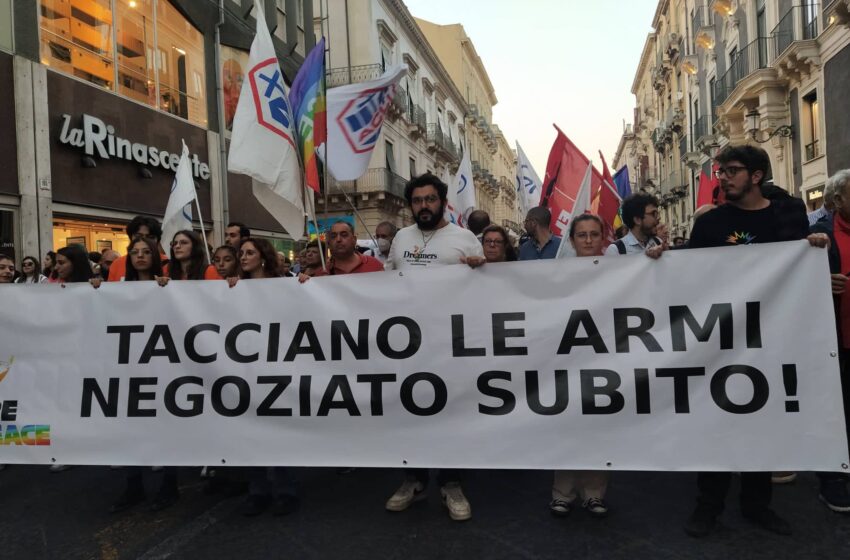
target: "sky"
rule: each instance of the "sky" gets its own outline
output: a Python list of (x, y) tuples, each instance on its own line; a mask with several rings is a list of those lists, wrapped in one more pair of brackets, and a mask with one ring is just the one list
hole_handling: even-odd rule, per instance
[(499, 101), (493, 111), (493, 121), (502, 129), (512, 147), (518, 140), (542, 180), (548, 155), (556, 134), (551, 123), (556, 123), (581, 150), (599, 166), (599, 149), (611, 166), (623, 129), (623, 121), (632, 122), (635, 103), (631, 88), (646, 38), (650, 31), (658, 0), (404, 0), (412, 15), (439, 24), (462, 23), (485, 66)]

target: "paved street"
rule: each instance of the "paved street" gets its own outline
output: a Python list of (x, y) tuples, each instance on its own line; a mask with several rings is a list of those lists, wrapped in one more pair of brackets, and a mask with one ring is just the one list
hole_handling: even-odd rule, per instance
[[(731, 500), (720, 530), (705, 540), (694, 540), (683, 534), (682, 525), (694, 502), (693, 474), (625, 473), (614, 475), (609, 494), (612, 511), (609, 519), (597, 520), (577, 510), (567, 520), (550, 517), (547, 506), (550, 474), (545, 472), (481, 471), (469, 474), (465, 486), (473, 507), (473, 519), (465, 523), (451, 522), (441, 505), (436, 485), (432, 485), (429, 499), (400, 514), (385, 512), (382, 505), (400, 478), (396, 471), (371, 469), (340, 476), (334, 469), (298, 469), (303, 499), (301, 510), (290, 517), (276, 518), (268, 514), (250, 520), (240, 514), (244, 496), (206, 495), (197, 469), (181, 469), (182, 500), (170, 509), (154, 514), (142, 506), (121, 514), (108, 514), (108, 505), (121, 492), (125, 471), (98, 467), (75, 468), (61, 473), (49, 473), (47, 466), (10, 466), (0, 474), (4, 516), (0, 522), (0, 557), (4, 560), (33, 559), (236, 559), (245, 560), (273, 558), (317, 559), (332, 558), (371, 559), (467, 558), (510, 559), (554, 558), (665, 559), (792, 558), (845, 559), (850, 557), (850, 517), (831, 513), (817, 501), (815, 476), (806, 473), (793, 484), (775, 488), (774, 507), (791, 521), (795, 532), (792, 538), (775, 537), (747, 524), (739, 515), (736, 500)], [(161, 474), (145, 472), (151, 489)]]

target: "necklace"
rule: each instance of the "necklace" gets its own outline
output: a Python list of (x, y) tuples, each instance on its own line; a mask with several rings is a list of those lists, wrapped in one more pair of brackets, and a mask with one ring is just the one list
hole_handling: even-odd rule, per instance
[(427, 248), (428, 244), (433, 238), (439, 230), (437, 228), (433, 231), (426, 237), (424, 231), (420, 229), (420, 233), (422, 237), (423, 242), (423, 246), (420, 250), (420, 253), (424, 253), (425, 249)]

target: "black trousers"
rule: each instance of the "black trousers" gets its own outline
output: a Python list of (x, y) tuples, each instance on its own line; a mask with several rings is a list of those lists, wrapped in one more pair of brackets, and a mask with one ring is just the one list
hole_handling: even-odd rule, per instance
[[(741, 476), (741, 510), (744, 515), (754, 515), (768, 508), (772, 497), (772, 484), (771, 479), (772, 473), (766, 472), (743, 472)], [(699, 472), (697, 478), (699, 495), (697, 499), (698, 507), (718, 516), (724, 509), (725, 501), (731, 483), (732, 473), (724, 472)]]
[[(442, 486), (449, 483), (460, 483), (461, 478), (460, 475), (461, 471), (457, 469), (437, 469), (437, 480), (439, 485)], [(429, 480), (429, 469), (405, 469), (405, 475), (410, 478), (413, 478), (427, 487)]]

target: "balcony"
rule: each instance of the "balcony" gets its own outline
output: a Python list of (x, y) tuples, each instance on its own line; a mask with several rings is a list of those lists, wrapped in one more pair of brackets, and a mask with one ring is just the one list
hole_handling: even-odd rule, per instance
[(440, 159), (446, 163), (456, 163), (458, 159), (456, 148), (448, 135), (444, 134), (440, 125), (436, 123), (427, 124), (427, 133), (426, 137), (428, 150), (434, 153)]
[(398, 85), (395, 93), (392, 98), (390, 106), (387, 113), (389, 118), (393, 121), (406, 114), (408, 102), (408, 94), (405, 88), (399, 85)]
[(731, 62), (730, 66), (715, 84), (715, 105), (722, 105), (733, 93), (740, 82), (758, 70), (770, 67), (775, 50), (775, 41), (773, 37), (759, 37), (741, 49)]
[(781, 19), (771, 34), (775, 41), (775, 65), (781, 76), (793, 81), (800, 81), (806, 78), (811, 72), (813, 66), (820, 65), (820, 49), (816, 41), (819, 31), (817, 13), (818, 8), (817, 4), (808, 4), (792, 7)]
[(404, 191), (407, 180), (387, 168), (372, 168), (367, 170), (363, 176), (356, 181), (356, 189), (354, 181), (336, 181), (331, 179), (333, 182), (329, 191), (329, 195), (340, 194), (343, 190), (349, 195), (354, 194), (377, 193), (379, 199), (386, 197), (381, 194), (390, 194), (404, 201)]
[(427, 128), (426, 115), (425, 110), (409, 101), (406, 114), (406, 118), (408, 122), (408, 133), (413, 137), (422, 137), (426, 134)]
[(662, 207), (684, 197), (687, 193), (688, 183), (681, 169), (677, 169), (661, 181), (659, 192)]
[(711, 145), (716, 143), (711, 115), (701, 115), (694, 123), (692, 131), (692, 135), (694, 151), (701, 151), (707, 154)]
[(692, 31), (694, 39), (694, 43), (697, 48), (708, 50), (713, 49), (715, 44), (715, 33), (713, 16), (704, 3), (695, 6), (692, 24)]
[(818, 140), (815, 140), (811, 143), (805, 145), (805, 161), (807, 162), (812, 160), (820, 156), (821, 154)]
[(326, 83), (328, 88), (363, 82), (379, 78), (383, 73), (383, 67), (379, 64), (344, 67), (331, 69), (326, 72)]

